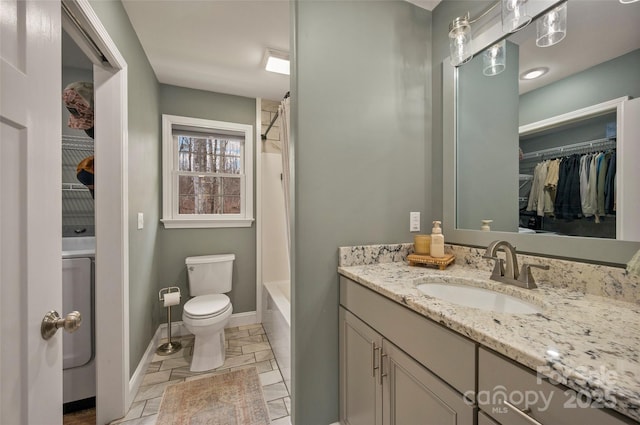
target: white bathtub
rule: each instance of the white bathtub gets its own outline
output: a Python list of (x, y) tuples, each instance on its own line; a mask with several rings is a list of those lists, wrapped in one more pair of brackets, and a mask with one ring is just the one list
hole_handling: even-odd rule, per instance
[(273, 350), (274, 355), (282, 374), (289, 393), (291, 393), (291, 378), (290, 319), (291, 308), (290, 307), (290, 281), (285, 281), (265, 282), (263, 294), (263, 324)]

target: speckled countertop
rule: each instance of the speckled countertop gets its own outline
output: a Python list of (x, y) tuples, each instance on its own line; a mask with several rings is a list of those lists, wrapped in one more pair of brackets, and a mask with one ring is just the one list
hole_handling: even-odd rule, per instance
[[(577, 391), (590, 394), (593, 400), (601, 400), (605, 405), (635, 420), (640, 422), (640, 305), (606, 298), (567, 288), (561, 288), (538, 280), (539, 289), (527, 290), (489, 280), (490, 272), (454, 263), (443, 272), (436, 269), (410, 266), (397, 256), (388, 262), (359, 265), (344, 265), (350, 262), (341, 261), (339, 273), (463, 335)], [(542, 308), (542, 313), (531, 315), (499, 313), (461, 306), (424, 295), (415, 286), (427, 282), (463, 283), (491, 289), (531, 301)]]

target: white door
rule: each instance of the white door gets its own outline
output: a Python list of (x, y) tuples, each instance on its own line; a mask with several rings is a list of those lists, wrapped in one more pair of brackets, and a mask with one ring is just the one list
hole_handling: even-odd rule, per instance
[(4, 425), (23, 424), (54, 424), (62, 422), (62, 336), (59, 332), (46, 342), (41, 336), (40, 328), (43, 317), (51, 309), (62, 313), (61, 266), (61, 141), (61, 44), (60, 3), (48, 0), (0, 0), (0, 226), (0, 423)]

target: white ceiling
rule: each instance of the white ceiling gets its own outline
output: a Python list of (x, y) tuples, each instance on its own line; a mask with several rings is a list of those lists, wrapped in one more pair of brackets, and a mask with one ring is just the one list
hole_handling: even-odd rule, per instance
[(169, 1), (145, 0), (122, 0), (126, 11), (159, 81), (167, 84), (241, 96), (280, 100), (289, 89), (289, 76), (264, 71), (263, 59), (266, 49), (270, 48), (285, 52), (289, 52), (289, 0), (191, 0)]
[(625, 5), (616, 0), (570, 0), (568, 4), (567, 19), (567, 33), (565, 39), (553, 46), (542, 48), (535, 46), (536, 30), (535, 21), (508, 39), (520, 45), (520, 73), (538, 67), (549, 67), (549, 73), (538, 79), (525, 81), (520, 79), (520, 94), (525, 93), (629, 52), (640, 48), (640, 2)]
[[(289, 77), (265, 71), (263, 65), (264, 52), (268, 48), (289, 52), (289, 0), (123, 0), (124, 6), (158, 79), (162, 83), (241, 96), (280, 100), (289, 89)], [(570, 0), (569, 4), (567, 37), (560, 43), (548, 48), (535, 47), (535, 22), (509, 38), (520, 45), (520, 71), (544, 65), (550, 68), (549, 74), (537, 80), (521, 81), (521, 93), (529, 91), (623, 54), (640, 47), (640, 2), (624, 5), (615, 0)], [(430, 11), (438, 4), (439, 0), (406, 0)]]

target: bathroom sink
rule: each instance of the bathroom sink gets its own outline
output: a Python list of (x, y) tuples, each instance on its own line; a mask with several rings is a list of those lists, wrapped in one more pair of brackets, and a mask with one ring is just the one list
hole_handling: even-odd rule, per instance
[(426, 283), (417, 285), (417, 289), (426, 295), (459, 305), (474, 308), (501, 313), (522, 314), (536, 314), (542, 311), (540, 307), (534, 304), (509, 295), (482, 288), (461, 285), (437, 283)]

